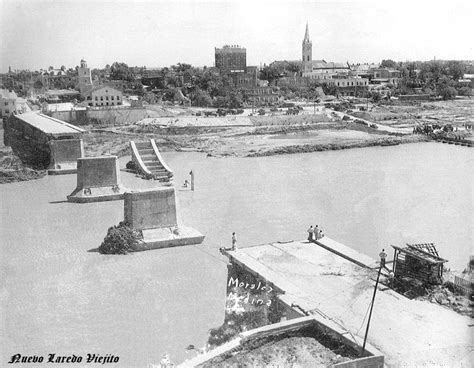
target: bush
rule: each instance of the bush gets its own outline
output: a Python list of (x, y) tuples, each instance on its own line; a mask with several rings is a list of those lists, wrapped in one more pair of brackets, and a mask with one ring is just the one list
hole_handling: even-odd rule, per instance
[(444, 100), (454, 99), (457, 94), (457, 90), (453, 87), (449, 86), (443, 86), (439, 88), (439, 94), (442, 98)]
[(126, 222), (122, 222), (116, 226), (110, 227), (107, 234), (99, 248), (99, 252), (102, 254), (127, 254), (130, 252), (137, 250), (140, 241), (142, 237), (140, 232), (133, 230)]
[(138, 170), (138, 168), (135, 162), (133, 161), (128, 161), (126, 165), (126, 169), (131, 170), (135, 172), (139, 171)]
[(458, 91), (461, 96), (467, 96), (467, 97), (471, 96), (472, 92), (471, 88), (469, 87), (461, 87)]
[(260, 309), (258, 310), (245, 312), (240, 314), (234, 312), (226, 313), (225, 321), (222, 326), (210, 330), (209, 333), (208, 343), (212, 349), (223, 344), (231, 340), (239, 334), (239, 333), (263, 326), (267, 324), (267, 320), (264, 309)]

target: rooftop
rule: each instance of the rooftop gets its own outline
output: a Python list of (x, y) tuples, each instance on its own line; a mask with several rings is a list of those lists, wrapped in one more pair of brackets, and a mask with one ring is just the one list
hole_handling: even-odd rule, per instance
[(0, 89), (0, 97), (3, 99), (16, 99), (17, 97), (16, 93), (15, 92), (4, 89)]
[(324, 60), (314, 60), (311, 62), (313, 68), (324, 69), (339, 69), (341, 68), (346, 69), (350, 69), (348, 64), (344, 63), (332, 62), (327, 62)]
[(449, 261), (439, 257), (439, 256), (437, 251), (433, 243), (425, 243), (421, 244), (407, 244), (407, 247), (403, 248), (396, 246), (391, 245), (394, 248), (413, 257), (424, 261), (433, 264), (442, 264)]
[(32, 112), (31, 113), (27, 113), (15, 115), (15, 117), (23, 121), (47, 134), (74, 134), (76, 135), (84, 132), (84, 130), (73, 125), (67, 123), (58, 119), (53, 118), (45, 115)]
[(100, 90), (106, 88), (116, 91), (121, 93), (121, 91), (114, 87), (107, 85), (97, 85), (99, 86), (94, 86), (91, 88), (85, 91), (84, 90), (84, 94), (86, 94)]
[(74, 90), (56, 89), (50, 89), (45, 92), (45, 95), (52, 96), (58, 96), (75, 95), (79, 95), (80, 93), (78, 91)]

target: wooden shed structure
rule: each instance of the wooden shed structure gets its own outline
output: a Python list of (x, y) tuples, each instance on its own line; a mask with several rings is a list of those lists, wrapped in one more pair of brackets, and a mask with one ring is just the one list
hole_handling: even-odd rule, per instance
[(395, 278), (404, 278), (406, 277), (414, 279), (430, 284), (442, 284), (443, 264), (449, 261), (440, 257), (439, 256), (435, 246), (433, 243), (424, 243), (420, 244), (408, 244), (404, 248), (392, 245), (394, 249), (394, 261), (393, 270)]

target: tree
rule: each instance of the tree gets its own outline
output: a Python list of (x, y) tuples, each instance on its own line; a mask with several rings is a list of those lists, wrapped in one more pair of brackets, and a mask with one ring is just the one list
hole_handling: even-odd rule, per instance
[(301, 65), (300, 63), (296, 63), (292, 62), (294, 63), (289, 63), (287, 70), (292, 73), (299, 73), (301, 70)]
[(192, 65), (190, 64), (183, 63), (179, 63), (176, 65), (171, 67), (177, 72), (184, 72), (190, 69), (192, 69)]
[(242, 105), (243, 101), (243, 97), (241, 92), (239, 91), (231, 91), (228, 97), (228, 107), (233, 108), (240, 108)]
[(212, 106), (212, 99), (207, 91), (204, 91), (199, 88), (195, 88), (195, 90), (191, 95), (191, 100), (193, 105), (197, 106), (201, 106), (205, 107)]
[(280, 75), (279, 69), (273, 66), (265, 66), (260, 72), (260, 79), (265, 80), (267, 80), (270, 84), (281, 76)]
[(43, 88), (43, 83), (39, 80), (37, 80), (34, 84), (34, 88), (37, 89), (38, 89), (38, 90)]
[(322, 86), (323, 91), (326, 95), (330, 95), (335, 96), (338, 94), (338, 90), (336, 86), (332, 85), (328, 85), (327, 83), (324, 83), (320, 86)]
[(135, 79), (134, 74), (132, 69), (128, 67), (128, 65), (122, 62), (114, 62), (111, 67), (111, 79), (116, 80), (134, 81)]
[(463, 96), (470, 97), (472, 93), (472, 91), (470, 87), (468, 87), (464, 86), (466, 87), (461, 87), (458, 92), (459, 92), (459, 94)]
[(382, 60), (380, 67), (385, 68), (397, 68), (398, 66), (398, 64), (394, 61), (390, 59), (385, 59), (387, 60)]
[(439, 94), (443, 99), (444, 100), (454, 99), (455, 98), (457, 94), (457, 90), (453, 87), (446, 85), (442, 85), (438, 88), (438, 92)]
[(462, 78), (465, 72), (465, 66), (459, 61), (448, 61), (446, 66), (447, 68), (447, 74), (455, 80), (463, 79)]
[(380, 101), (382, 97), (380, 93), (378, 92), (372, 92), (371, 95), (372, 100), (376, 103)]
[(221, 96), (217, 96), (214, 101), (213, 105), (215, 106), (213, 107), (227, 107), (227, 101), (225, 97)]

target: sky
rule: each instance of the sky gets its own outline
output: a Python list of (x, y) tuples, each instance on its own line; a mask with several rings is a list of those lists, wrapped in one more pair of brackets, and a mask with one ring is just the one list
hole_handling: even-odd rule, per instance
[(301, 45), (307, 21), (313, 46), (313, 59), (351, 63), (378, 62), (386, 58), (398, 61), (443, 59), (474, 60), (474, 43), (472, 37), (472, 21), (474, 13), (474, 0), (429, 1), (415, 0), (371, 1), (292, 1), (240, 0), (236, 1), (146, 0), (0, 0), (0, 72), (7, 72), (8, 68), (37, 70), (51, 66), (75, 67), (83, 57), (91, 68), (101, 68), (116, 61), (124, 62), (131, 66), (163, 67), (181, 62), (199, 66), (214, 64), (214, 48), (227, 44), (237, 44), (247, 48), (247, 65), (264, 65), (276, 60), (301, 60)]

